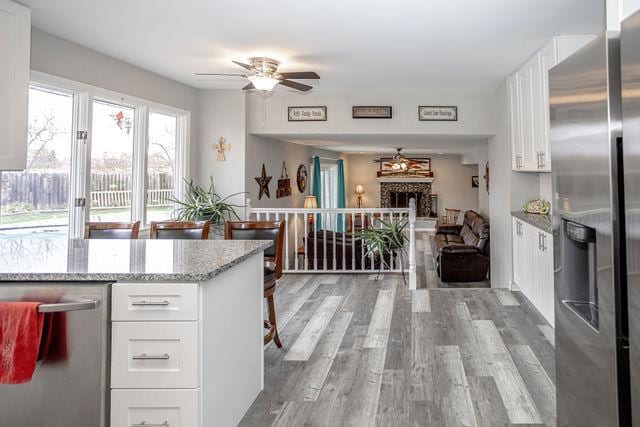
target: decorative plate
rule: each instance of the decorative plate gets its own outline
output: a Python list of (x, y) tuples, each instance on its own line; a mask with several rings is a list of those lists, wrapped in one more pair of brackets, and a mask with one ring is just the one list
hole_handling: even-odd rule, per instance
[(304, 193), (306, 189), (307, 183), (307, 170), (305, 165), (302, 164), (298, 167), (297, 172), (297, 184), (298, 190), (302, 193)]

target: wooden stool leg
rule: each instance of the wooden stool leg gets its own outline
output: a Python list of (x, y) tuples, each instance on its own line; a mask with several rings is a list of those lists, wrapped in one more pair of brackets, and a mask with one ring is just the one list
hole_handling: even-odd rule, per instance
[(282, 348), (282, 344), (279, 338), (276, 320), (276, 316), (274, 298), (273, 293), (267, 297), (268, 307), (269, 323), (271, 324), (273, 339), (275, 343), (278, 348)]

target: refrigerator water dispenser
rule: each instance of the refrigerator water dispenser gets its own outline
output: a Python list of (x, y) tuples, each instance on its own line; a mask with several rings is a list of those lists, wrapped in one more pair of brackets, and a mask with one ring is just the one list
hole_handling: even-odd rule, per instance
[(563, 278), (562, 301), (578, 315), (597, 330), (599, 328), (598, 307), (597, 274), (596, 239), (596, 233), (595, 229), (563, 218), (562, 236), (563, 254)]

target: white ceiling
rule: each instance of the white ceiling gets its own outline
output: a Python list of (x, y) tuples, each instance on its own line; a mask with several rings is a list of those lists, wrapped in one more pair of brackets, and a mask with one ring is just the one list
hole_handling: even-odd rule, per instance
[(108, 0), (18, 0), (32, 8), (34, 27), (197, 88), (240, 88), (246, 83), (239, 78), (197, 79), (194, 72), (242, 72), (230, 60), (245, 61), (247, 57), (265, 55), (282, 61), (281, 71), (317, 71), (323, 79), (315, 87), (329, 90), (442, 88), (449, 89), (493, 89), (553, 34), (579, 34), (599, 32), (604, 25), (604, 0), (326, 0), (320, 1), (290, 0)]
[(287, 134), (287, 135), (268, 134), (263, 136), (299, 144), (306, 145), (328, 150), (346, 153), (395, 153), (395, 147), (402, 148), (407, 152), (414, 154), (456, 154), (482, 151), (487, 149), (487, 136), (428, 135), (404, 134), (343, 134), (339, 135), (323, 134), (306, 135), (302, 134), (298, 135)]

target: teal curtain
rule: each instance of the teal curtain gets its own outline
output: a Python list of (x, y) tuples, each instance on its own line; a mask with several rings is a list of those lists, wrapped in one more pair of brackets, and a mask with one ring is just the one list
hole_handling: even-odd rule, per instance
[[(345, 208), (346, 206), (345, 184), (343, 160), (339, 159), (337, 162), (337, 176), (338, 180), (337, 187), (337, 208)], [(337, 226), (336, 231), (340, 232), (344, 232), (343, 221), (343, 214), (337, 214)]]
[[(315, 196), (318, 207), (320, 208), (322, 207), (321, 188), (321, 172), (320, 161), (319, 157), (315, 156), (313, 158), (313, 180), (312, 195)], [(315, 229), (318, 230), (322, 228), (322, 219), (321, 215), (316, 215), (315, 222)]]

